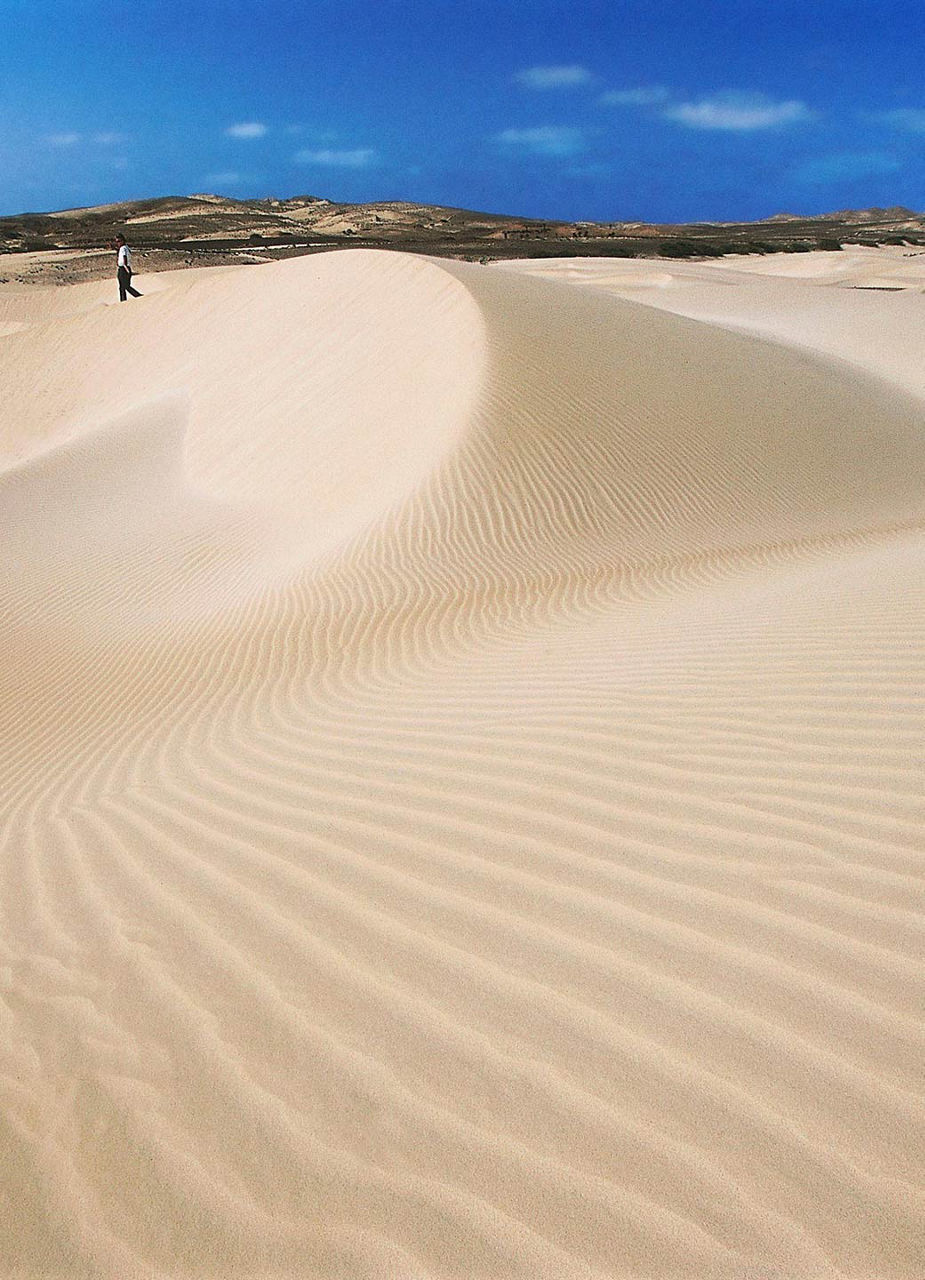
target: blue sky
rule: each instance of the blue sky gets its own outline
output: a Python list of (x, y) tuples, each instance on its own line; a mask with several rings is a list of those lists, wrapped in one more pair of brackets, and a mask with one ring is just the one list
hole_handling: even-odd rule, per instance
[(209, 190), (240, 197), (309, 193), (346, 201), (404, 199), (548, 218), (670, 221), (760, 218), (781, 211), (804, 213), (898, 203), (925, 210), (925, 26), (919, 4), (887, 0), (491, 0), (134, 0), (0, 0), (0, 214)]

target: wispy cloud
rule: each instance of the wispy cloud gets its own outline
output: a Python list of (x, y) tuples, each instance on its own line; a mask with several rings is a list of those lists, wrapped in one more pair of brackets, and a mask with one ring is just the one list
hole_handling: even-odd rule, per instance
[(98, 132), (87, 135), (74, 131), (63, 131), (45, 137), (45, 142), (53, 147), (68, 148), (89, 143), (94, 145), (107, 147), (112, 146), (125, 142), (127, 139), (126, 135), (115, 132)]
[(811, 185), (824, 185), (868, 178), (895, 172), (901, 167), (898, 159), (889, 153), (877, 151), (842, 152), (825, 155), (806, 161), (794, 170), (793, 177), (796, 182)]
[(345, 168), (362, 168), (369, 167), (377, 163), (375, 150), (370, 148), (357, 148), (341, 150), (325, 149), (314, 150), (308, 149), (297, 152), (293, 159), (300, 164)]
[(608, 91), (601, 95), (599, 100), (602, 105), (627, 106), (648, 106), (657, 105), (667, 102), (670, 97), (670, 92), (665, 86), (653, 85)]
[(557, 156), (564, 156), (576, 154), (584, 149), (584, 135), (580, 129), (563, 126), (543, 126), (530, 128), (508, 128), (495, 136), (495, 141), (505, 146), (516, 148), (534, 154)]
[(253, 121), (237, 123), (230, 126), (225, 130), (226, 136), (241, 140), (252, 140), (264, 137), (268, 131), (267, 126), (260, 122)]
[(880, 123), (899, 130), (915, 133), (925, 133), (925, 108), (900, 108), (881, 112), (871, 113), (866, 117), (876, 123)]
[(588, 84), (594, 79), (593, 74), (586, 68), (580, 65), (550, 65), (532, 67), (517, 72), (513, 78), (520, 86), (533, 90), (541, 91), (576, 87)]
[(694, 129), (745, 132), (770, 129), (808, 121), (814, 118), (814, 113), (800, 100), (775, 100), (762, 93), (724, 91), (697, 101), (677, 103), (666, 107), (662, 113), (665, 118)]

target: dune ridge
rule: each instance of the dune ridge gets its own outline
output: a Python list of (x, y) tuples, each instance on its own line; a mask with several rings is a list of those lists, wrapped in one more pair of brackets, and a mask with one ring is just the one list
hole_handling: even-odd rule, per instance
[(921, 994), (923, 410), (914, 388), (820, 356), (554, 279), (358, 250), (242, 270), (159, 276), (157, 293), (121, 308), (97, 284), (2, 297), (0, 322), (24, 326), (0, 339), (2, 567), (0, 984), (4, 1275), (681, 1278), (916, 1277), (924, 1225)]

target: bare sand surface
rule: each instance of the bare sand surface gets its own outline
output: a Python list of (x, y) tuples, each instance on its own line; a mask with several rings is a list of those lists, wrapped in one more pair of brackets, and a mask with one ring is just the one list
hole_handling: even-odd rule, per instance
[(0, 1275), (5, 1280), (339, 1277), (343, 1280), (919, 1280), (925, 1273), (922, 945), (925, 547), (925, 258), (860, 253), (715, 264), (565, 261), (485, 267), (356, 250), (249, 268), (140, 277), (143, 299), (113, 305), (114, 282), (0, 292)]

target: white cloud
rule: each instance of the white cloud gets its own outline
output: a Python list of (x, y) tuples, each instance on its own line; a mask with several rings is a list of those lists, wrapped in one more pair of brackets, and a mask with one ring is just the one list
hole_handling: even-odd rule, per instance
[(818, 157), (805, 162), (796, 168), (793, 175), (796, 181), (811, 185), (822, 185), (868, 178), (897, 171), (901, 167), (898, 158), (886, 152), (840, 152)]
[(518, 129), (512, 128), (495, 135), (495, 140), (507, 146), (521, 148), (533, 154), (554, 155), (562, 156), (576, 154), (584, 148), (584, 135), (580, 129), (562, 126), (544, 126), (539, 127)]
[(814, 115), (803, 102), (796, 100), (776, 101), (761, 93), (749, 93), (725, 91), (695, 102), (681, 103), (666, 107), (662, 114), (666, 118), (691, 128), (742, 132), (769, 129), (810, 120)]
[(49, 145), (61, 148), (67, 148), (82, 144), (91, 143), (98, 146), (113, 146), (127, 141), (126, 135), (115, 132), (98, 132), (86, 135), (75, 132), (62, 132), (45, 136), (45, 142)]
[(900, 108), (892, 110), (871, 114), (869, 118), (875, 122), (879, 123), (908, 132), (925, 133), (925, 108)]
[(579, 65), (555, 65), (551, 66), (536, 66), (515, 73), (514, 80), (522, 86), (534, 90), (547, 90), (574, 87), (587, 84), (593, 80), (593, 75), (589, 70)]
[(627, 89), (609, 91), (601, 95), (599, 102), (604, 105), (629, 106), (647, 106), (656, 105), (666, 102), (670, 96), (669, 90), (662, 86), (643, 86)]
[(346, 168), (362, 168), (372, 166), (376, 161), (376, 152), (370, 148), (356, 148), (358, 149), (336, 150), (327, 149), (313, 150), (302, 150), (296, 153), (294, 159), (297, 163), (322, 166)]
[(226, 136), (243, 140), (261, 139), (268, 131), (267, 126), (259, 122), (242, 122), (230, 126), (225, 130)]

